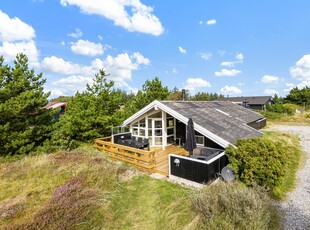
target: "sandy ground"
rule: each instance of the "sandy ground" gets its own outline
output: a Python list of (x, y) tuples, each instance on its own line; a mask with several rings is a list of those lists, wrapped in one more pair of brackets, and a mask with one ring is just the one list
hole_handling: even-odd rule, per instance
[(297, 176), (298, 179), (296, 188), (288, 194), (288, 198), (286, 201), (278, 202), (277, 205), (279, 209), (283, 214), (283, 225), (284, 229), (310, 229), (310, 126), (291, 126), (280, 125), (276, 126), (272, 126), (271, 129), (273, 129), (298, 135), (301, 145), (307, 156), (307, 159), (305, 163), (303, 168), (298, 171)]

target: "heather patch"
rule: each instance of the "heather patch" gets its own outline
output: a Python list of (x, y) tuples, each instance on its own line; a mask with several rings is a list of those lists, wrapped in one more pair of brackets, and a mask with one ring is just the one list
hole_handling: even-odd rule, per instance
[(64, 185), (55, 189), (51, 198), (47, 203), (34, 217), (32, 221), (22, 225), (18, 226), (13, 226), (9, 228), (14, 229), (67, 229), (82, 228), (86, 229), (90, 226), (92, 226), (91, 220), (89, 217), (93, 214), (95, 209), (99, 207), (101, 203), (98, 199), (99, 193), (94, 190), (83, 187), (83, 178), (73, 178), (68, 182)]

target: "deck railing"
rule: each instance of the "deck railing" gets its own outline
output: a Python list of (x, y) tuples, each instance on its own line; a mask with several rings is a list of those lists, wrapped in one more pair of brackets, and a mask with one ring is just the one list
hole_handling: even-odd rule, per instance
[(93, 146), (96, 148), (101, 150), (105, 152), (111, 157), (120, 160), (124, 161), (131, 164), (137, 168), (143, 171), (149, 172), (151, 173), (155, 167), (155, 150), (151, 151), (144, 150), (113, 143), (112, 141), (112, 137), (105, 137), (103, 138), (99, 138), (95, 140), (94, 141)]

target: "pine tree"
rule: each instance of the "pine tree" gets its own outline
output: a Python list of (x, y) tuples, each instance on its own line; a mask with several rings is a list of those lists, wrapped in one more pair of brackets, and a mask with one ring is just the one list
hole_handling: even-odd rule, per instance
[(118, 110), (121, 103), (121, 91), (113, 89), (114, 82), (106, 79), (107, 76), (103, 70), (100, 70), (98, 74), (96, 74), (92, 85), (87, 84), (86, 91), (77, 94), (68, 101), (66, 113), (55, 125), (50, 145), (68, 149), (72, 149), (78, 147), (79, 144), (83, 142), (90, 142), (95, 138), (108, 135), (110, 133), (112, 126), (120, 124), (115, 115)]
[(0, 56), (0, 155), (6, 155), (21, 154), (28, 153), (33, 150), (42, 143), (49, 133), (50, 125), (52, 116), (50, 111), (40, 109), (48, 103), (49, 93), (45, 93), (43, 87), (46, 81), (45, 79), (42, 79), (42, 73), (36, 75), (33, 69), (29, 71), (28, 62), (28, 58), (23, 54), (18, 54), (14, 62), (14, 66), (4, 65), (4, 58)]

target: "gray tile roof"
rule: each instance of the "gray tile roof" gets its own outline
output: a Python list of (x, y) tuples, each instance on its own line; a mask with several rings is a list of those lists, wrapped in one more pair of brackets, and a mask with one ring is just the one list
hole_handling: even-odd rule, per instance
[(220, 98), (215, 101), (223, 101), (240, 102), (247, 102), (247, 104), (252, 105), (265, 105), (268, 101), (272, 99), (272, 97), (270, 96), (249, 96), (245, 97), (232, 97)]
[(214, 102), (206, 101), (160, 101), (165, 105), (182, 115), (188, 118), (192, 118), (194, 122), (227, 141), (233, 144), (240, 138), (249, 138), (263, 135), (259, 132), (245, 124), (264, 118), (263, 116), (245, 108), (239, 105), (233, 104), (232, 102), (218, 101), (212, 101)]

